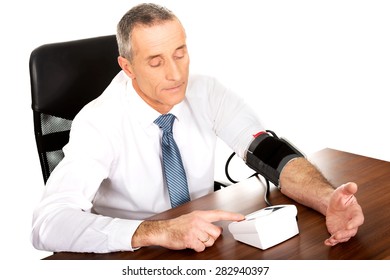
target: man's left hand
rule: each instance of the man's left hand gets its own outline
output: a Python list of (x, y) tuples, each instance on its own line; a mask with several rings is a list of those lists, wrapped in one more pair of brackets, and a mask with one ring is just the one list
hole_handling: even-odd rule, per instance
[(348, 241), (352, 237), (356, 235), (359, 226), (363, 224), (364, 220), (364, 216), (361, 207), (358, 203), (356, 197), (353, 195), (357, 192), (358, 186), (354, 183), (350, 182), (341, 186), (335, 190), (330, 199), (326, 214), (326, 223), (328, 230), (331, 235), (324, 243), (329, 246), (333, 246), (339, 243)]

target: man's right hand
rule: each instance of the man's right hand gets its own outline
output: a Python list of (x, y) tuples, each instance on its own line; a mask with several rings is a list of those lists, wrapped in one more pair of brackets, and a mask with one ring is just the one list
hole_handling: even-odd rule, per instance
[(173, 219), (157, 221), (146, 221), (142, 222), (134, 234), (132, 240), (132, 248), (157, 245), (167, 248), (177, 250), (189, 248), (199, 252), (204, 251), (206, 247), (212, 246), (217, 238), (222, 234), (222, 228), (213, 224), (213, 222), (222, 221), (239, 221), (245, 219), (244, 215), (238, 213), (228, 212), (220, 210), (210, 210), (206, 211), (194, 211), (188, 214), (183, 215)]

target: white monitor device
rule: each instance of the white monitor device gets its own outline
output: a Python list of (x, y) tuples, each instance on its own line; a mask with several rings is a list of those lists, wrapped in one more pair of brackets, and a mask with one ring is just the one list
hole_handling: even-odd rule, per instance
[(233, 236), (236, 240), (261, 249), (265, 250), (286, 240), (298, 234), (299, 232), (297, 221), (297, 209), (295, 205), (284, 204), (286, 205), (278, 205), (267, 207), (249, 214), (247, 215), (245, 220), (237, 222), (230, 223), (228, 227)]

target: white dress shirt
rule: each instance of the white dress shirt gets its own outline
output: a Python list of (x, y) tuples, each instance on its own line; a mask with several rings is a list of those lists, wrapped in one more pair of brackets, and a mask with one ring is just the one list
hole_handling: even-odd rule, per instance
[[(171, 208), (167, 188), (164, 181), (161, 158), (161, 130), (153, 122), (160, 114), (144, 102), (134, 90), (130, 79), (121, 71), (114, 79), (102, 95), (84, 107), (73, 121), (69, 142), (64, 148), (65, 157), (53, 171), (46, 185), (42, 199), (34, 213), (33, 222), (32, 242), (36, 248), (49, 251), (104, 252), (127, 250), (134, 250), (131, 246), (131, 239), (136, 229), (143, 220), (155, 214)], [(218, 136), (242, 158), (254, 135), (264, 129), (253, 111), (238, 97), (212, 78), (203, 76), (194, 76), (189, 79), (185, 99), (170, 111), (177, 117), (173, 129), (174, 137), (180, 150), (187, 177), (191, 200), (213, 192), (215, 150), (216, 140)]]

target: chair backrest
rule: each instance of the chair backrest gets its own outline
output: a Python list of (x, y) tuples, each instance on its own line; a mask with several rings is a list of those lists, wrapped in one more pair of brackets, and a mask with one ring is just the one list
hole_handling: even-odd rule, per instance
[(114, 35), (43, 45), (34, 50), (31, 54), (29, 63), (34, 127), (36, 141), (43, 177), (45, 184), (55, 166), (63, 159), (62, 147), (69, 141), (69, 133), (72, 121), (83, 106), (100, 95), (120, 70), (117, 60), (118, 50), (115, 35)]

